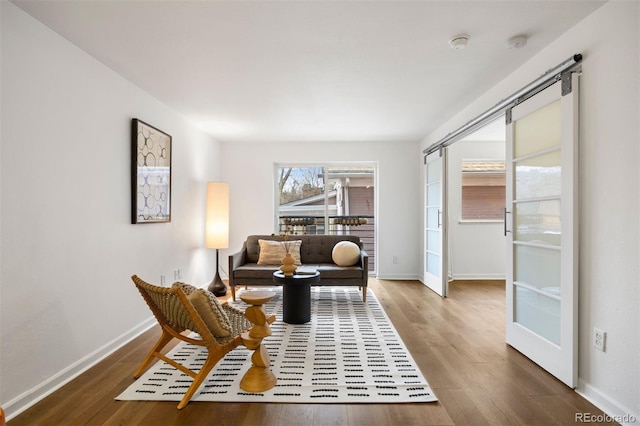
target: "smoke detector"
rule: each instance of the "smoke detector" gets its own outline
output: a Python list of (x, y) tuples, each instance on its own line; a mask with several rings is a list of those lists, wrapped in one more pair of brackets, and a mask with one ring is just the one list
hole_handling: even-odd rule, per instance
[(518, 36), (511, 37), (507, 42), (507, 47), (510, 49), (518, 49), (524, 47), (527, 43), (528, 39), (526, 35), (516, 35)]
[(456, 36), (449, 41), (449, 43), (450, 47), (456, 50), (460, 50), (465, 49), (467, 45), (470, 38), (469, 35), (465, 34), (461, 34)]

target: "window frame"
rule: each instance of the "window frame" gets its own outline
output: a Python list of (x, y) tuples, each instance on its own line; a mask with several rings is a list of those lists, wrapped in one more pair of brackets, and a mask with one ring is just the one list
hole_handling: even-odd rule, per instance
[[(328, 204), (333, 192), (332, 178), (323, 177), (324, 193), (324, 220), (317, 225), (316, 232), (321, 228), (324, 235), (332, 235), (351, 234), (360, 236), (369, 256), (369, 273), (375, 275), (377, 271), (377, 264), (375, 260), (377, 256), (377, 240), (378, 232), (377, 228), (378, 208), (378, 186), (379, 166), (378, 162), (366, 161), (325, 161), (323, 162), (274, 162), (273, 171), (273, 226), (274, 234), (282, 233), (280, 217), (281, 208), (280, 201), (279, 172), (280, 168), (319, 168), (323, 170), (322, 175), (331, 174), (331, 170), (344, 169), (349, 175), (349, 169), (353, 168), (353, 174), (358, 174), (357, 169), (365, 168), (373, 170), (372, 182), (373, 188), (371, 215), (352, 212), (351, 206), (344, 206), (346, 212), (341, 215), (337, 209), (337, 204)], [(369, 223), (362, 226), (352, 226), (345, 224), (338, 224), (334, 222), (341, 216), (348, 218), (368, 217)], [(369, 186), (351, 185), (351, 193), (356, 188), (365, 188)], [(353, 184), (358, 180), (357, 176), (351, 178)], [(348, 197), (342, 202), (349, 204)], [(365, 234), (359, 234), (358, 229)], [(337, 196), (343, 192), (338, 191)]]

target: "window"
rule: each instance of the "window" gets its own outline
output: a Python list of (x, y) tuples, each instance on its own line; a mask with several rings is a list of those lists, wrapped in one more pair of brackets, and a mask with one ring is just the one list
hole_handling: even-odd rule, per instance
[(354, 235), (359, 236), (369, 256), (369, 272), (375, 272), (375, 199), (376, 165), (369, 163), (337, 163), (317, 165), (294, 165), (276, 164), (275, 169), (276, 216), (275, 233), (298, 234), (315, 234)]
[(462, 221), (494, 221), (503, 219), (505, 204), (505, 165), (504, 161), (477, 161), (463, 160), (462, 165)]

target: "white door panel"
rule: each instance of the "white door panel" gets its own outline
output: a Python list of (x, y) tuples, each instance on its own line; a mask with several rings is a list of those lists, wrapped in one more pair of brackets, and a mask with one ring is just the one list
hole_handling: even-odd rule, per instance
[(511, 122), (507, 126), (507, 208), (505, 222), (507, 231), (507, 290), (506, 341), (569, 386), (574, 388), (577, 383), (577, 298), (578, 294), (577, 265), (577, 163), (578, 75), (572, 74), (572, 91), (562, 95), (562, 84), (556, 83), (511, 110)]
[(447, 257), (446, 212), (446, 148), (429, 155), (426, 160), (425, 210), (425, 227), (424, 244), (425, 248), (424, 261), (425, 267), (424, 274), (425, 284), (441, 296), (446, 296), (447, 291), (448, 275)]

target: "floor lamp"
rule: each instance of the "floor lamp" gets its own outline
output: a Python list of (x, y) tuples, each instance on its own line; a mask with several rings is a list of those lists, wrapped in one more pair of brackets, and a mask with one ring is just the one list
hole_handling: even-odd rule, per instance
[(216, 249), (216, 274), (207, 289), (216, 296), (225, 296), (227, 289), (220, 277), (219, 270), (219, 249), (228, 248), (229, 242), (229, 187), (228, 183), (210, 182), (207, 185), (206, 231), (206, 247)]

